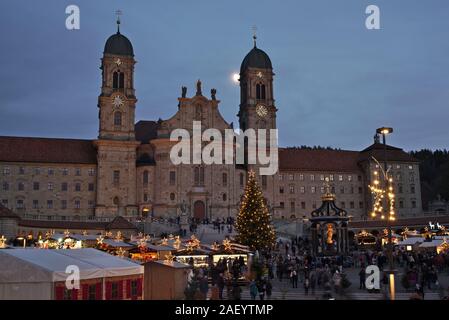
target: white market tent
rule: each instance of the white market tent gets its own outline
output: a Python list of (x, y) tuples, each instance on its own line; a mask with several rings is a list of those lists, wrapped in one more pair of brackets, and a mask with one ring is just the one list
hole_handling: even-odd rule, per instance
[(398, 242), (397, 245), (399, 246), (414, 245), (418, 243), (421, 243), (425, 241), (425, 239), (421, 237), (410, 237), (406, 239)]
[(130, 275), (143, 274), (143, 267), (133, 262), (113, 256), (95, 249), (89, 248), (84, 249), (68, 250), (24, 249), (8, 249), (0, 250), (0, 300), (9, 299), (17, 299), (21, 300), (34, 299), (45, 300), (54, 299), (55, 292), (54, 287), (55, 282), (65, 281), (70, 273), (66, 273), (67, 266), (78, 266), (80, 273), (80, 280), (95, 279), (100, 279), (108, 277), (125, 276)]
[(435, 239), (437, 240), (427, 241), (423, 242), (419, 247), (420, 248), (428, 248), (437, 247), (443, 244), (444, 240), (442, 239)]

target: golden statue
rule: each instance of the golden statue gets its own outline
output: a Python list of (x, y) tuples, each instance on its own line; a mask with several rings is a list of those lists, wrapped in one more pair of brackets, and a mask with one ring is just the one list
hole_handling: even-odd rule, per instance
[(328, 223), (330, 224), (327, 224), (327, 244), (333, 244), (333, 228), (332, 224)]

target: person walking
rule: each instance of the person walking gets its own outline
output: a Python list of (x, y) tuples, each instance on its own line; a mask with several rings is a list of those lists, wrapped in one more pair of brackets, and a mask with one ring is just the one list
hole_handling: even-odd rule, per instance
[(219, 292), (219, 299), (222, 300), (223, 300), (223, 293), (225, 285), (225, 283), (224, 278), (222, 273), (220, 273), (218, 278), (217, 279), (217, 284)]
[(266, 284), (266, 293), (267, 299), (271, 299), (272, 291), (272, 285), (270, 280), (268, 280)]
[(263, 279), (259, 281), (257, 287), (260, 299), (260, 300), (264, 300), (266, 289), (266, 285), (264, 280)]
[(298, 284), (298, 276), (297, 271), (293, 268), (290, 273), (290, 277), (292, 284), (292, 288), (297, 288)]
[(305, 295), (309, 295), (308, 294), (310, 283), (309, 279), (307, 276), (304, 280), (304, 287)]
[(315, 295), (315, 289), (317, 280), (316, 271), (314, 270), (313, 269), (310, 273), (309, 282), (310, 280), (310, 287), (312, 291), (312, 295)]
[(209, 289), (208, 281), (207, 276), (202, 276), (200, 281), (199, 288), (201, 293), (203, 297), (203, 298), (207, 300), (207, 296)]
[(232, 295), (234, 300), (241, 300), (241, 294), (242, 290), (238, 284), (237, 280), (235, 278), (232, 285)]
[(362, 267), (360, 271), (359, 272), (359, 279), (360, 283), (359, 284), (359, 290), (366, 289), (365, 283), (366, 279), (366, 273), (365, 268), (362, 264)]
[(249, 287), (251, 299), (254, 300), (255, 300), (257, 295), (258, 295), (258, 289), (255, 281), (253, 279), (250, 283)]

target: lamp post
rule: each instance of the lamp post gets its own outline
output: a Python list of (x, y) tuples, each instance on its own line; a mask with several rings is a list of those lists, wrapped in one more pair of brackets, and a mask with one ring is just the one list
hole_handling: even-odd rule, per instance
[(388, 269), (389, 276), (390, 296), (390, 300), (395, 300), (395, 288), (394, 267), (393, 250), (392, 231), (392, 227), (391, 223), (394, 219), (393, 213), (392, 211), (393, 209), (390, 202), (394, 195), (390, 195), (392, 192), (392, 188), (389, 184), (393, 181), (389, 178), (388, 173), (387, 154), (386, 135), (393, 133), (393, 128), (387, 127), (381, 127), (376, 130), (376, 133), (382, 135), (382, 141), (384, 149), (384, 157), (383, 161), (384, 167), (383, 174), (384, 172), (385, 188), (386, 192), (388, 193), (386, 199), (387, 203), (387, 207), (389, 211), (389, 216), (387, 219), (388, 241), (387, 246), (387, 253), (389, 265), (389, 271)]

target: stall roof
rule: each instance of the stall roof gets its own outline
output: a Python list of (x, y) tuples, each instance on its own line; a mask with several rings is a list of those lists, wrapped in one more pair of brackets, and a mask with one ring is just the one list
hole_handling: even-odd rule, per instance
[(397, 245), (401, 246), (406, 245), (413, 245), (417, 243), (421, 243), (425, 241), (425, 239), (421, 237), (410, 237), (406, 239), (397, 243)]
[(177, 250), (173, 247), (169, 246), (158, 245), (148, 244), (147, 247), (148, 248), (152, 250), (159, 251), (172, 251)]
[(59, 250), (61, 254), (102, 268), (107, 272), (107, 276), (113, 276), (128, 275), (138, 273), (143, 273), (143, 268), (140, 267), (140, 265), (123, 258), (118, 258), (102, 251), (91, 248), (85, 248), (87, 249), (67, 250)]
[(109, 246), (114, 247), (135, 247), (134, 245), (121, 241), (119, 241), (112, 239), (104, 239), (103, 242)]
[(87, 241), (89, 240), (96, 241), (98, 237), (99, 239), (99, 235), (85, 235), (74, 234), (70, 235), (70, 237), (76, 240), (83, 241)]
[(176, 261), (174, 261), (170, 263), (168, 263), (162, 260), (157, 260), (153, 261), (147, 262), (151, 264), (155, 263), (161, 265), (163, 265), (169, 267), (180, 269), (190, 268), (192, 267), (188, 264), (181, 263)]
[(427, 248), (440, 246), (444, 241), (445, 240), (436, 239), (438, 240), (426, 241), (424, 242), (418, 247), (423, 248)]
[(69, 250), (20, 249), (0, 250), (0, 259), (2, 262), (2, 268), (0, 268), (0, 282), (7, 282), (11, 283), (18, 282), (43, 282), (66, 281), (68, 274), (66, 272), (67, 266), (77, 266), (80, 271), (80, 279), (88, 279), (136, 274), (143, 274), (143, 269), (139, 264), (109, 255), (98, 250), (90, 248), (85, 249)]

